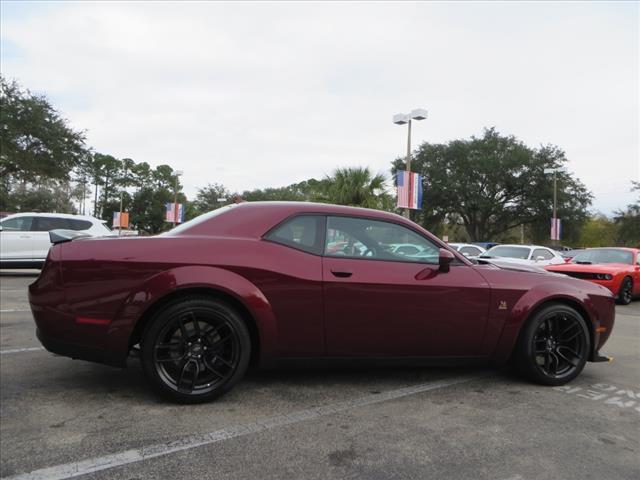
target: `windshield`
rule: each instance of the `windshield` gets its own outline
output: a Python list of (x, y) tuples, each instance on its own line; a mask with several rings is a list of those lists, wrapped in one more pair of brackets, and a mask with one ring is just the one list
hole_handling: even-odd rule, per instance
[(169, 231), (160, 234), (160, 236), (172, 236), (180, 234), (193, 227), (210, 219), (228, 211), (239, 204), (231, 204), (217, 209), (201, 215), (178, 226), (177, 226)]
[(530, 249), (525, 247), (498, 246), (493, 248), (492, 248), (482, 255), (482, 257), (498, 257), (509, 258), (524, 259), (528, 259), (530, 251)]
[(632, 252), (619, 249), (592, 249), (579, 253), (573, 257), (572, 263), (590, 263), (597, 264), (614, 263), (633, 264), (633, 256)]

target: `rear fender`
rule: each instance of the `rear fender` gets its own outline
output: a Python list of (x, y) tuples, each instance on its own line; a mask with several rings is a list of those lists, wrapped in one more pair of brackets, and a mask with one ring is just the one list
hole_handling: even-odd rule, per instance
[(233, 297), (245, 306), (254, 319), (259, 336), (261, 356), (270, 356), (275, 352), (277, 341), (277, 331), (275, 315), (269, 302), (260, 290), (252, 283), (245, 278), (233, 272), (221, 268), (204, 266), (184, 266), (161, 272), (149, 279), (127, 297), (114, 321), (110, 324), (107, 335), (107, 348), (117, 352), (125, 358), (128, 354), (130, 337), (137, 323), (154, 304), (168, 295), (193, 288), (205, 288), (223, 292)]

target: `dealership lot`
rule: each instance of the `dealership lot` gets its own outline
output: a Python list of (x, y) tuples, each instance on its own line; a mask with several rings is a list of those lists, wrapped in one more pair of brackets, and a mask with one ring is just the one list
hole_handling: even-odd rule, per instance
[(507, 370), (473, 369), (390, 369), (251, 372), (234, 390), (214, 403), (194, 406), (173, 405), (156, 398), (148, 389), (135, 359), (126, 371), (54, 356), (39, 348), (25, 292), (34, 274), (4, 274), (0, 278), (0, 435), (1, 445), (0, 476), (4, 478), (67, 478), (81, 474), (88, 478), (313, 478), (412, 479), (431, 478), (542, 479), (637, 478), (640, 465), (640, 301), (617, 307), (616, 325), (604, 352), (615, 357), (613, 364), (588, 364), (581, 376), (570, 385), (554, 389), (527, 384)]

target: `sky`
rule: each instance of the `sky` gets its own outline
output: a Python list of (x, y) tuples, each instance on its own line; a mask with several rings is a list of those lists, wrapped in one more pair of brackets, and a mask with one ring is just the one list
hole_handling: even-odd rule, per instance
[(185, 193), (191, 197), (207, 183), (221, 183), (234, 191), (281, 186), (329, 174), (337, 167), (364, 166), (388, 176), (391, 162), (406, 151), (406, 128), (392, 124), (392, 115), (416, 108), (427, 108), (430, 117), (413, 125), (413, 145), (480, 136), (484, 127), (495, 127), (500, 133), (514, 135), (532, 148), (552, 143), (567, 152), (568, 167), (594, 194), (593, 210), (608, 214), (636, 200), (630, 191), (631, 180), (640, 180), (639, 2), (316, 2), (20, 2), (3, 0), (0, 6), (0, 69), (4, 77), (13, 78), (35, 93), (45, 93), (74, 128), (86, 131), (87, 143), (98, 152), (183, 170)]

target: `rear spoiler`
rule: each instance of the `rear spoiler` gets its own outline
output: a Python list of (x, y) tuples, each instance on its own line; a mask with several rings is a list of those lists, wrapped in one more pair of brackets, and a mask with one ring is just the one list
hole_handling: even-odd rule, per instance
[(93, 236), (85, 232), (63, 229), (57, 229), (49, 231), (49, 235), (51, 243), (55, 245), (61, 243), (69, 242), (79, 238), (89, 238)]

